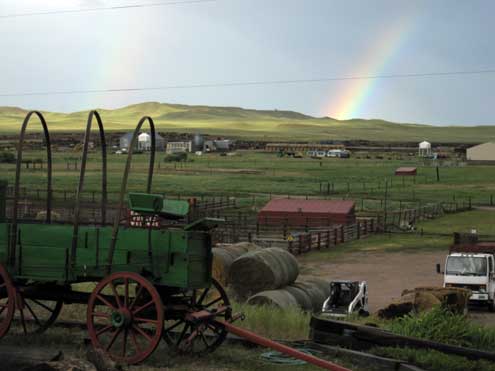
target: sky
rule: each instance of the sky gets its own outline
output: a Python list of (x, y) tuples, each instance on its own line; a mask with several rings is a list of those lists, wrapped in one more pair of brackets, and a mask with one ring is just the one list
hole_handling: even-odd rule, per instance
[[(476, 125), (495, 124), (492, 108), (495, 101), (495, 73), (365, 79), (332, 80), (294, 83), (197, 87), (193, 86), (251, 82), (324, 79), (465, 71), (495, 70), (495, 49), (493, 45), (495, 2), (491, 0), (368, 0), (218, 0), (194, 2), (185, 0), (0, 0), (0, 105), (64, 112), (70, 112), (95, 108), (114, 108), (147, 101), (269, 109), (292, 110), (319, 117), (328, 116), (341, 119), (360, 118), (378, 118), (398, 122), (444, 125)], [(12, 17), (7, 15), (170, 2), (170, 5)], [(32, 95), (19, 96), (15, 94), (159, 87), (180, 86), (175, 88), (135, 91)]]

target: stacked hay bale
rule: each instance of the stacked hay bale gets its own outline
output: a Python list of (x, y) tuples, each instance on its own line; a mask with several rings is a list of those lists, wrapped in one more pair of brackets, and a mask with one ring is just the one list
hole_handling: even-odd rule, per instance
[(297, 281), (290, 285), (277, 290), (268, 290), (260, 292), (250, 297), (247, 302), (254, 305), (272, 305), (280, 308), (293, 307), (298, 307), (304, 311), (313, 312), (317, 312), (321, 311), (323, 303), (330, 294), (330, 284), (324, 280), (316, 279), (310, 279), (312, 280)]
[(299, 269), (297, 261), (293, 255), (287, 251), (277, 248), (267, 248), (265, 249), (252, 251), (245, 254), (236, 259), (232, 264), (229, 274), (228, 281), (233, 288), (236, 294), (239, 299), (245, 299), (251, 295), (255, 294), (264, 290), (274, 290), (289, 285), (295, 281), (299, 273)]
[(220, 244), (212, 249), (213, 258), (212, 263), (212, 276), (223, 286), (228, 286), (228, 278), (231, 266), (234, 261), (241, 256), (251, 251), (259, 250), (261, 248), (254, 244), (247, 242), (242, 242), (234, 244)]

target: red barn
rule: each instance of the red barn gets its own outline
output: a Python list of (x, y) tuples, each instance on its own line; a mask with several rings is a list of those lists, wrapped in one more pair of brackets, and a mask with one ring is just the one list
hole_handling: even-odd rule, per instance
[(350, 224), (354, 223), (356, 219), (355, 212), (355, 205), (354, 201), (344, 200), (315, 200), (293, 199), (273, 199), (262, 208), (258, 214), (258, 223), (262, 225), (285, 225), (295, 227), (299, 226), (318, 227), (326, 226), (334, 224)]
[(395, 175), (398, 176), (416, 176), (417, 174), (417, 168), (415, 167), (400, 167), (395, 170)]

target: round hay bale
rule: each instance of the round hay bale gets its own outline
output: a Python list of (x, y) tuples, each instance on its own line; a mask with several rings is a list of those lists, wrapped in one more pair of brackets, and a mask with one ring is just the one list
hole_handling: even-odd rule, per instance
[(305, 281), (300, 281), (295, 283), (291, 286), (299, 289), (306, 293), (311, 302), (313, 312), (320, 312), (322, 308), (323, 303), (326, 299), (328, 297), (325, 293), (319, 286), (314, 283)]
[(325, 297), (327, 298), (330, 294), (331, 290), (329, 281), (319, 278), (314, 277), (312, 278), (306, 278), (301, 281), (311, 283), (316, 286), (323, 292)]
[(235, 244), (222, 244), (212, 249), (213, 258), (212, 263), (212, 275), (221, 285), (226, 286), (228, 283), (228, 279), (230, 268), (234, 260), (246, 253), (250, 251), (258, 250), (260, 248), (256, 245), (248, 242), (243, 242)]
[(292, 286), (288, 286), (284, 288), (288, 292), (294, 297), (299, 307), (303, 310), (308, 312), (312, 312), (313, 310), (313, 303), (311, 298), (306, 291), (298, 287)]
[(261, 250), (252, 251), (241, 256), (232, 263), (228, 280), (233, 287), (239, 299), (242, 299), (259, 292), (267, 290), (274, 290), (289, 285), (295, 281), (299, 273), (299, 269), (297, 261), (288, 251), (277, 248), (268, 248)]
[(250, 297), (247, 301), (248, 304), (253, 305), (268, 305), (277, 307), (283, 309), (289, 307), (299, 307), (298, 303), (294, 297), (290, 292), (284, 289), (278, 290), (271, 290), (263, 291)]
[(428, 293), (436, 297), (442, 305), (445, 308), (455, 313), (464, 314), (467, 312), (467, 307), (471, 294), (471, 290), (466, 289), (462, 288), (450, 287), (445, 288), (443, 287), (420, 287), (410, 290), (404, 290), (402, 293), (403, 296), (412, 293)]
[(440, 300), (432, 294), (428, 292), (417, 292), (413, 295), (415, 295), (414, 300), (414, 309), (417, 313), (429, 311), (430, 310), (437, 306), (440, 306), (441, 304)]
[(252, 251), (258, 250), (261, 248), (253, 243), (245, 242), (242, 242), (234, 244), (220, 244), (212, 249), (213, 256), (212, 267), (212, 276), (224, 286), (225, 286), (229, 283), (228, 279), (230, 268), (234, 260), (246, 253)]

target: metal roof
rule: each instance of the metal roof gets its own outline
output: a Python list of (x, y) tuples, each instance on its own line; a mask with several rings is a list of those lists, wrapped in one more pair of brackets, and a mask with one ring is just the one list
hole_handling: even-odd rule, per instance
[(400, 167), (395, 170), (396, 173), (410, 173), (418, 171), (416, 167)]
[(286, 212), (291, 213), (295, 212), (310, 213), (347, 214), (352, 211), (355, 204), (354, 201), (346, 200), (315, 200), (293, 199), (288, 199), (282, 198), (280, 199), (274, 199), (268, 202), (261, 210), (261, 212)]

